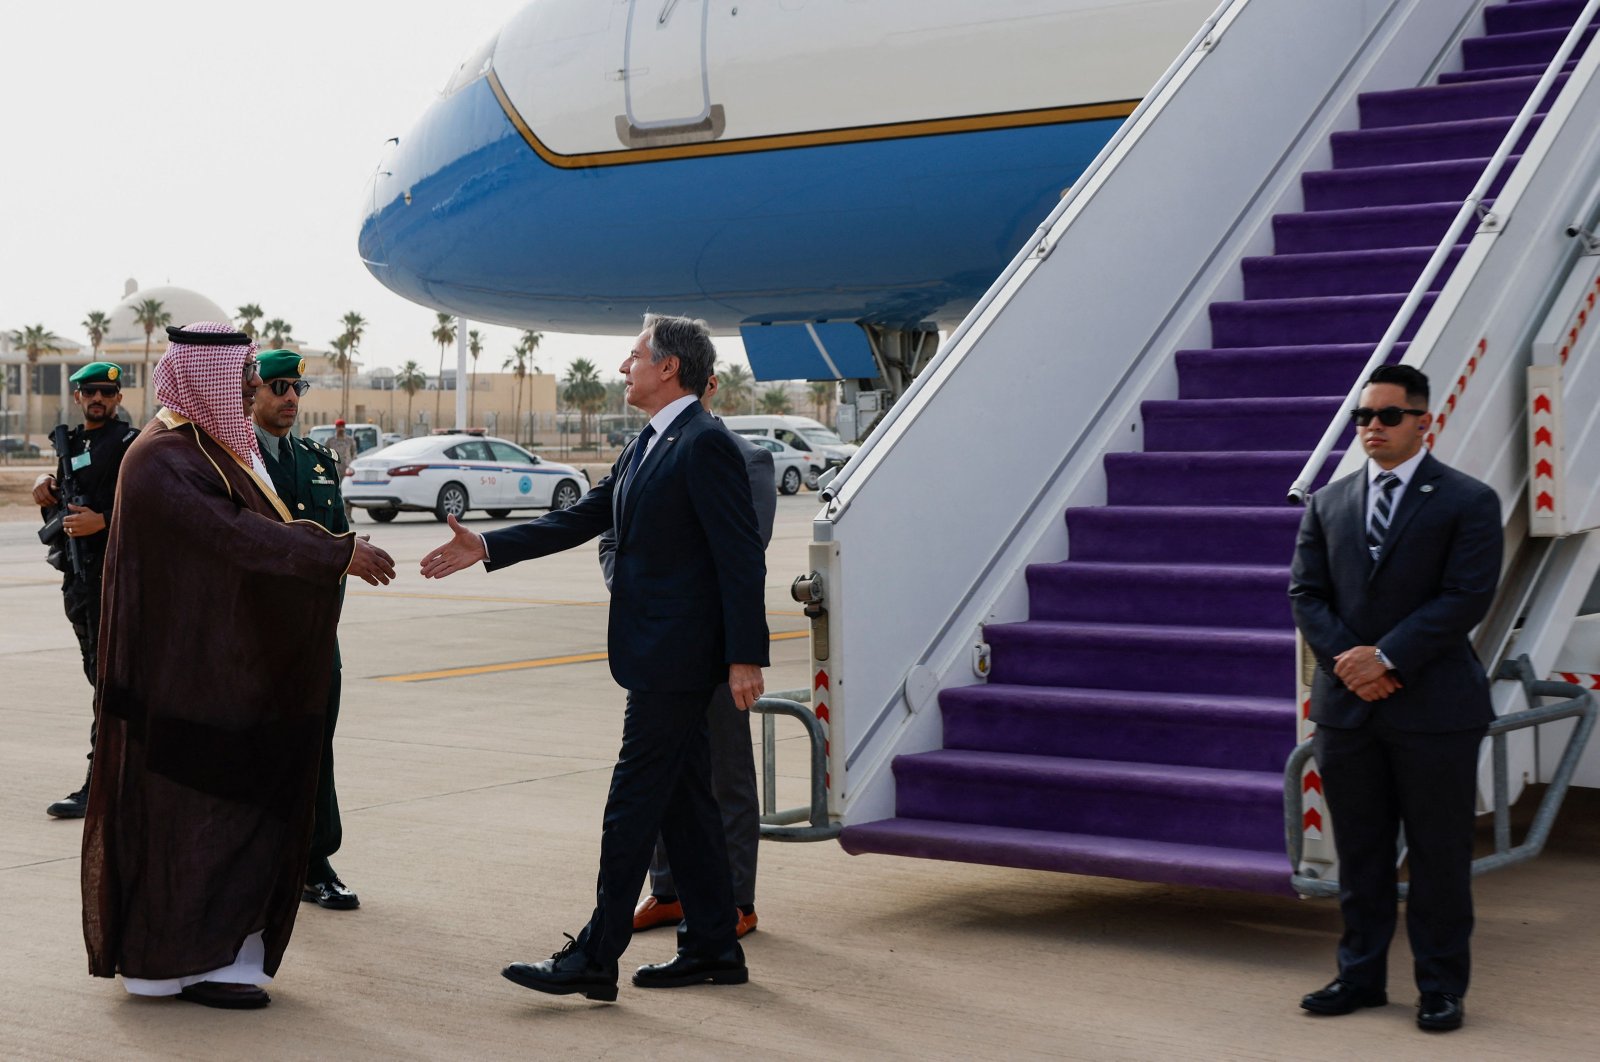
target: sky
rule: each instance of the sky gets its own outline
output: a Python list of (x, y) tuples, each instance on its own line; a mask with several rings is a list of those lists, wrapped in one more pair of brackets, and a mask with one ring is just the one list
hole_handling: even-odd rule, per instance
[[(144, 3), (82, 0), (74, 3), (7, 3), (0, 7), (0, 276), (0, 330), (42, 323), (62, 338), (88, 344), (80, 323), (90, 310), (111, 311), (129, 277), (146, 286), (171, 284), (203, 293), (230, 312), (251, 301), (291, 323), (296, 340), (321, 349), (342, 330), (342, 315), (355, 309), (370, 321), (360, 358), (367, 366), (436, 365), (435, 312), (397, 297), (369, 275), (356, 253), (361, 193), (387, 139), (408, 132), (460, 62), (511, 17), (522, 0), (452, 0), (447, 4), (400, 0), (283, 0), (262, 4), (150, 0)], [(547, 334), (535, 358), (542, 371), (562, 373), (573, 357), (589, 357), (610, 377), (628, 349), (630, 338)], [(499, 367), (517, 338), (512, 329), (474, 324), (485, 336), (484, 368)], [(722, 356), (744, 362), (737, 338), (717, 340)]]

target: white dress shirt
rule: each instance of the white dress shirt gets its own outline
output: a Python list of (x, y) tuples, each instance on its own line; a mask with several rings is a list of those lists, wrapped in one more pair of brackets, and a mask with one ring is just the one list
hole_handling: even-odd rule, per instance
[(1364, 528), (1371, 525), (1377, 494), (1374, 484), (1378, 476), (1385, 471), (1393, 472), (1400, 480), (1392, 490), (1391, 521), (1397, 512), (1408, 485), (1428, 451), (1424, 446), (1409, 459), (1392, 469), (1385, 470), (1374, 460), (1369, 458), (1366, 468), (1367, 478), (1367, 495)]

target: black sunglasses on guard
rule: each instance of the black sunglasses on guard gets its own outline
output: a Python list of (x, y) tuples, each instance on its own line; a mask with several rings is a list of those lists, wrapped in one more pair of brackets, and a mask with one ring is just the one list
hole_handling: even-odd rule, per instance
[(87, 384), (78, 386), (78, 392), (86, 397), (112, 397), (120, 393), (120, 387), (115, 384)]
[(1429, 411), (1424, 409), (1408, 408), (1391, 406), (1376, 410), (1364, 406), (1349, 410), (1349, 416), (1358, 426), (1365, 427), (1375, 418), (1384, 426), (1391, 427), (1398, 426), (1407, 415), (1425, 416)]
[(292, 386), (297, 396), (303, 396), (309, 389), (311, 385), (309, 381), (301, 380), (291, 380), (279, 378), (268, 382), (267, 386), (275, 396), (283, 397)]

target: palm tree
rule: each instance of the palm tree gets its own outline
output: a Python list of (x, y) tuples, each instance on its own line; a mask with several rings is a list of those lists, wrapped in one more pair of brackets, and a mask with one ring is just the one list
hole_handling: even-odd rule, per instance
[(718, 390), (717, 399), (731, 410), (737, 410), (749, 403), (753, 412), (754, 392), (754, 380), (747, 367), (726, 361), (718, 371)]
[(415, 360), (408, 360), (395, 376), (395, 385), (408, 395), (407, 414), (407, 430), (405, 434), (410, 437), (412, 422), (412, 403), (415, 393), (425, 387), (428, 378)]
[[(342, 381), (348, 381), (348, 370), (351, 359), (351, 343), (348, 333), (342, 333), (328, 341), (332, 352), (329, 360), (341, 374)], [(342, 382), (341, 393), (340, 418), (348, 419), (347, 399), (348, 393)]]
[(238, 307), (236, 316), (240, 323), (240, 331), (255, 339), (258, 333), (255, 321), (265, 315), (259, 304), (250, 303)]
[(522, 438), (521, 406), (522, 396), (522, 383), (528, 372), (528, 363), (530, 350), (527, 344), (527, 334), (514, 346), (512, 355), (506, 358), (502, 367), (511, 371), (515, 379), (514, 406), (514, 440), (521, 444)]
[(580, 412), (581, 447), (588, 448), (590, 441), (591, 416), (605, 409), (606, 391), (595, 364), (587, 359), (578, 358), (569, 365), (563, 396), (567, 403)]
[(837, 384), (832, 381), (817, 381), (810, 384), (809, 391), (818, 420), (827, 423), (837, 392)]
[(146, 297), (133, 307), (134, 321), (143, 327), (146, 338), (142, 367), (139, 381), (142, 386), (141, 422), (148, 420), (150, 413), (150, 402), (154, 389), (150, 374), (150, 358), (151, 338), (155, 329), (159, 327), (165, 327), (171, 323), (171, 313), (165, 310), (162, 301)]
[(100, 347), (111, 327), (111, 320), (108, 315), (97, 310), (88, 312), (81, 326), (85, 328), (91, 342), (92, 354), (92, 360), (98, 361)]
[(468, 353), (471, 358), (471, 366), (469, 372), (469, 400), (468, 425), (475, 423), (475, 411), (476, 367), (478, 359), (482, 352), (482, 339), (478, 330), (468, 330)]
[(455, 317), (438, 311), (436, 325), (431, 334), (433, 339), (440, 346), (440, 352), (434, 427), (439, 427), (442, 394), (444, 387), (443, 371), (446, 347), (456, 339)]
[(341, 409), (348, 418), (348, 411), (350, 384), (350, 370), (353, 366), (356, 353), (368, 322), (358, 311), (351, 311), (343, 316), (342, 321), (344, 328), (342, 336), (346, 341), (346, 353), (342, 383), (342, 396)]
[(275, 318), (265, 322), (262, 328), (262, 335), (271, 346), (277, 348), (282, 348), (291, 342), (295, 342), (292, 332), (292, 325), (280, 318)]
[(527, 370), (525, 374), (525, 381), (527, 388), (527, 408), (530, 420), (529, 433), (529, 442), (531, 446), (533, 440), (532, 417), (532, 385), (533, 377), (542, 373), (535, 361), (534, 354), (542, 342), (543, 336), (542, 332), (531, 330), (523, 330), (522, 341), (527, 359)]
[(787, 390), (782, 387), (773, 387), (762, 393), (760, 402), (762, 411), (767, 414), (780, 415), (789, 413), (791, 409), (791, 402)]
[(60, 352), (60, 338), (40, 324), (9, 332), (9, 342), (26, 353), (27, 362), (22, 371), (22, 417), (21, 432), (23, 440), (27, 439), (29, 432), (28, 421), (32, 376), (42, 354)]

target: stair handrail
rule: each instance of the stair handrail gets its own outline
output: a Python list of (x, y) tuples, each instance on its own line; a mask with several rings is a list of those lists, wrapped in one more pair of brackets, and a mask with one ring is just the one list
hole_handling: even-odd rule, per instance
[[(761, 838), (769, 840), (799, 842), (827, 840), (837, 837), (843, 825), (831, 820), (827, 804), (827, 737), (816, 714), (798, 700), (810, 697), (810, 690), (791, 690), (763, 696), (752, 705), (751, 711), (762, 716), (763, 758), (763, 795), (759, 829)], [(798, 720), (806, 730), (810, 749), (810, 800), (808, 805), (781, 811), (775, 809), (775, 750), (771, 718), (776, 715), (788, 715)], [(795, 825), (802, 820), (809, 820), (809, 825)]]
[(1349, 409), (1357, 402), (1367, 380), (1375, 369), (1385, 363), (1469, 221), (1480, 213), (1486, 221), (1492, 217), (1481, 204), (1572, 52), (1600, 9), (1600, 0), (1588, 1), (1485, 168), (1426, 265), (1316, 445), (1287, 494), (1288, 504), (1304, 505), (1309, 496), (1311, 483), (1316, 479), (1346, 427)]
[(1230, 8), (1249, 0), (1223, 0), (1134, 108), (991, 285), (953, 331), (906, 391), (882, 416), (848, 461), (826, 482), (820, 485), (828, 517), (839, 517), (847, 506), (833, 506), (844, 484), (866, 463), (868, 456), (886, 439), (889, 430), (915, 404), (911, 401), (957, 349), (973, 327), (1027, 263), (1046, 254), (1051, 245), (1050, 236), (1062, 217), (1075, 205), (1083, 190), (1091, 187), (1094, 177), (1102, 170), (1194, 53), (1215, 43), (1212, 35)]
[[(1473, 860), (1471, 873), (1475, 875), (1532, 860), (1543, 850), (1587, 744), (1595, 728), (1600, 705), (1589, 691), (1573, 683), (1537, 679), (1528, 655), (1504, 662), (1495, 678), (1521, 682), (1531, 707), (1502, 715), (1490, 724), (1485, 735), (1492, 743), (1494, 840), (1496, 851)], [(1547, 724), (1570, 718), (1577, 720), (1522, 843), (1513, 847), (1511, 839), (1507, 734), (1513, 731)], [(1286, 847), (1291, 870), (1291, 886), (1303, 897), (1329, 897), (1339, 895), (1339, 882), (1302, 873), (1301, 862), (1304, 849), (1302, 769), (1313, 756), (1313, 741), (1309, 738), (1294, 749), (1285, 764), (1284, 800)], [(1398, 897), (1405, 899), (1409, 886), (1398, 884)], [(1567, 698), (1552, 704), (1538, 703), (1545, 697)]]

